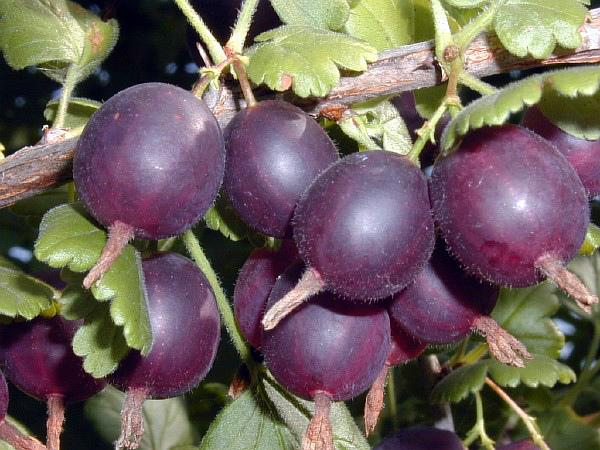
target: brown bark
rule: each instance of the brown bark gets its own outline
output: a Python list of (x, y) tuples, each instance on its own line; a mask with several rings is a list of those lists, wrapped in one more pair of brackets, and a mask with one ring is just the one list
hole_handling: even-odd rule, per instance
[[(300, 102), (306, 111), (314, 115), (326, 114), (342, 109), (347, 105), (381, 96), (398, 94), (402, 92), (436, 85), (446, 81), (435, 60), (432, 42), (422, 42), (382, 52), (378, 60), (369, 66), (368, 70), (361, 74), (344, 76), (327, 97), (318, 100)], [(62, 142), (23, 148), (0, 163), (0, 208), (64, 183), (71, 178), (71, 163), (77, 138), (72, 138)], [(517, 69), (524, 69), (561, 64), (587, 64), (600, 62), (600, 9), (590, 10), (591, 20), (582, 27), (583, 44), (574, 51), (559, 49), (547, 59), (518, 58), (507, 52), (494, 35), (480, 35), (465, 52), (465, 66), (468, 72), (480, 78)], [(244, 102), (238, 88), (224, 85), (218, 95), (214, 95), (208, 101), (221, 126), (225, 126)]]

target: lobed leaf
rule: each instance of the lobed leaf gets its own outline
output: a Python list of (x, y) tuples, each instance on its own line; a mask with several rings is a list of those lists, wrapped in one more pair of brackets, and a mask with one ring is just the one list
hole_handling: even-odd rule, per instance
[(588, 66), (550, 71), (539, 75), (535, 75), (510, 84), (496, 93), (486, 96), (474, 101), (462, 110), (449, 124), (444, 131), (441, 143), (443, 151), (447, 152), (455, 144), (459, 137), (467, 134), (470, 130), (488, 126), (500, 125), (508, 121), (511, 114), (519, 112), (525, 107), (537, 104), (549, 89), (565, 97), (590, 96), (598, 92), (600, 87), (600, 66)]
[[(64, 128), (76, 128), (84, 126), (92, 115), (101, 105), (101, 103), (96, 101), (84, 98), (71, 98), (68, 103), (66, 116), (64, 123)], [(59, 100), (51, 100), (46, 106), (44, 112), (44, 116), (47, 121), (51, 123), (54, 122), (58, 110)]]
[(347, 0), (321, 0), (317, 2), (310, 0), (270, 0), (273, 7), (281, 19), (285, 24), (307, 26), (337, 31), (341, 29), (348, 19), (350, 9)]
[(504, 0), (495, 15), (493, 27), (501, 42), (508, 51), (517, 56), (524, 57), (529, 54), (538, 59), (548, 58), (557, 44), (565, 48), (575, 49), (582, 43), (582, 37), (578, 29), (583, 25), (588, 12), (582, 4), (590, 4), (585, 0)]
[(554, 315), (559, 309), (559, 302), (556, 292), (556, 287), (549, 282), (545, 281), (534, 286), (520, 289), (502, 289), (496, 306), (492, 314), (493, 318), (504, 328), (523, 343), (531, 353), (542, 354), (552, 358), (558, 358), (565, 341), (564, 336), (550, 317)]
[(596, 450), (600, 450), (600, 434), (597, 427), (592, 424), (586, 422), (583, 418), (579, 416), (569, 407), (557, 407), (540, 413), (537, 417), (536, 421), (546, 441), (553, 450), (571, 450), (575, 449)]
[(261, 34), (255, 39), (259, 43), (249, 50), (248, 74), (251, 80), (257, 84), (264, 83), (273, 90), (284, 91), (291, 87), (295, 93), (301, 97), (315, 96), (319, 97), (324, 96), (339, 82), (340, 77), (339, 68), (357, 71), (365, 71), (369, 62), (376, 61), (377, 51), (369, 45), (355, 38), (342, 34), (307, 26), (284, 26)]
[(3, 0), (0, 4), (0, 47), (8, 64), (14, 69), (19, 70), (31, 65), (39, 66), (45, 74), (54, 79), (62, 82), (66, 75), (66, 69), (72, 65), (77, 66), (78, 80), (84, 79), (108, 56), (115, 44), (118, 36), (118, 23), (113, 20), (105, 22), (76, 3), (66, 0)]
[[(139, 450), (147, 450), (170, 449), (181, 446), (187, 446), (193, 443), (193, 428), (187, 413), (182, 397), (160, 400), (145, 400), (142, 408), (145, 432)], [(116, 389), (109, 386), (86, 402), (84, 408), (85, 414), (101, 437), (108, 443), (114, 443), (119, 436), (121, 424), (120, 415), (124, 394)]]
[(397, 47), (414, 42), (414, 27), (415, 11), (413, 0), (357, 0), (351, 7), (349, 17), (344, 29), (349, 35), (361, 39), (380, 51)]
[(0, 315), (7, 316), (13, 318), (19, 316), (29, 320), (37, 316), (43, 311), (51, 307), (53, 299), (59, 296), (59, 293), (52, 287), (38, 279), (28, 275), (16, 268), (11, 267), (11, 262), (0, 262)]
[(541, 385), (548, 387), (552, 387), (557, 383), (569, 384), (576, 380), (576, 376), (573, 370), (569, 367), (545, 355), (537, 354), (533, 354), (534, 359), (527, 361), (525, 368), (519, 368), (505, 365), (495, 360), (489, 360), (488, 365), (489, 374), (499, 385), (507, 387), (516, 387), (523, 384), (530, 387), (535, 388)]
[(475, 363), (460, 367), (449, 374), (436, 384), (431, 394), (432, 400), (437, 403), (450, 402), (458, 402), (466, 398), (469, 394), (478, 392), (482, 389), (487, 373), (487, 364), (484, 360)]
[(600, 109), (600, 91), (591, 96), (576, 98), (567, 98), (551, 90), (545, 93), (538, 106), (548, 119), (565, 132), (581, 139), (594, 140), (600, 139), (600, 121), (597, 116)]

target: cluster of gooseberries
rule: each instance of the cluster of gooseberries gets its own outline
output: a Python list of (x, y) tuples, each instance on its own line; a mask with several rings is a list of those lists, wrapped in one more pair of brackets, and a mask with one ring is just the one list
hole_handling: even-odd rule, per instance
[[(107, 101), (92, 117), (78, 141), (73, 168), (78, 195), (90, 214), (109, 231), (109, 238), (99, 260), (82, 282), (87, 289), (105, 274), (126, 244), (133, 238), (156, 240), (178, 235), (196, 223), (214, 202), (221, 186), (238, 215), (256, 231), (283, 240), (278, 252), (259, 248), (250, 255), (240, 273), (234, 292), (234, 314), (247, 341), (264, 355), (264, 363), (274, 378), (294, 395), (315, 401), (315, 413), (304, 436), (303, 448), (333, 448), (329, 413), (331, 402), (348, 400), (369, 389), (365, 406), (365, 432), (373, 431), (381, 408), (388, 369), (418, 356), (429, 345), (450, 344), (474, 332), (486, 338), (491, 354), (503, 363), (522, 367), (531, 356), (525, 346), (498, 325), (490, 316), (502, 286), (527, 287), (549, 277), (587, 311), (598, 300), (564, 267), (578, 253), (589, 223), (589, 197), (600, 193), (599, 143), (569, 137), (534, 108), (527, 113), (523, 124), (536, 132), (514, 125), (483, 128), (467, 135), (456, 151), (435, 161), (430, 182), (420, 168), (403, 156), (389, 151), (358, 152), (340, 158), (335, 146), (321, 126), (296, 106), (276, 99), (252, 104), (237, 114), (223, 133), (207, 105), (186, 90), (160, 83), (148, 83), (128, 88)], [(154, 345), (147, 356), (133, 350), (106, 380), (96, 380), (84, 372), (79, 358), (72, 353), (71, 340), (81, 322), (69, 322), (58, 316), (1, 327), (0, 364), (7, 378), (24, 392), (49, 404), (47, 448), (58, 449), (65, 403), (84, 400), (102, 389), (106, 382), (126, 392), (118, 448), (137, 448), (143, 432), (141, 406), (145, 398), (167, 398), (182, 395), (203, 380), (211, 366), (219, 344), (220, 320), (213, 292), (206, 278), (191, 261), (175, 253), (156, 253), (141, 262)], [(380, 449), (463, 448), (455, 434), (415, 427), (398, 433), (378, 445)], [(8, 401), (4, 377), (0, 377), (0, 434)], [(526, 442), (512, 444), (509, 448), (535, 448)]]

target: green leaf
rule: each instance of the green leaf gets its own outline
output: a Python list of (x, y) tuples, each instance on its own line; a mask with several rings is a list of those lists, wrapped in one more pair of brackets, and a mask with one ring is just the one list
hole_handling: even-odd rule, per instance
[(52, 300), (58, 297), (59, 293), (55, 289), (43, 282), (33, 277), (26, 274), (20, 270), (7, 267), (0, 265), (0, 315), (12, 317), (20, 316), (28, 320), (32, 319), (48, 308), (52, 305)]
[(123, 327), (123, 333), (128, 346), (137, 349), (145, 356), (150, 350), (152, 343), (152, 335), (147, 305), (146, 291), (142, 287), (143, 279), (140, 255), (134, 247), (128, 245), (103, 277), (92, 286), (91, 291), (96, 299), (102, 301), (111, 300), (110, 315), (115, 324)]
[(207, 227), (215, 231), (219, 231), (225, 237), (233, 241), (240, 241), (253, 231), (242, 221), (234, 210), (224, 193), (222, 193), (217, 199), (215, 203), (207, 212), (204, 217), (205, 222)]
[(476, 8), (481, 6), (484, 4), (489, 2), (489, 0), (444, 0), (446, 3), (452, 6), (459, 8)]
[(0, 47), (8, 64), (14, 69), (21, 69), (33, 65), (40, 66), (45, 74), (54, 79), (62, 82), (66, 75), (66, 69), (72, 65), (77, 65), (78, 82), (88, 76), (108, 55), (114, 46), (118, 36), (118, 23), (113, 20), (103, 22), (100, 18), (73, 2), (66, 0), (3, 0), (0, 4)]
[(504, 328), (523, 343), (531, 353), (542, 354), (552, 358), (558, 358), (564, 343), (564, 336), (550, 318), (559, 310), (559, 303), (555, 287), (548, 280), (535, 286), (519, 289), (502, 289), (496, 306), (492, 314), (493, 318)]
[(95, 226), (85, 213), (81, 205), (65, 204), (50, 210), (43, 218), (39, 228), (39, 234), (34, 246), (34, 254), (37, 259), (55, 268), (67, 267), (76, 272), (83, 272), (90, 269), (98, 259), (106, 241), (106, 233)]
[[(101, 103), (96, 101), (84, 98), (70, 98), (68, 105), (64, 125), (67, 128), (76, 128), (84, 126), (92, 115), (101, 105)], [(59, 102), (58, 100), (51, 100), (47, 105), (44, 111), (44, 117), (48, 122), (53, 123), (55, 119), (58, 110)]]
[(234, 450), (286, 450), (299, 447), (299, 442), (275, 415), (268, 402), (262, 402), (257, 399), (258, 395), (248, 389), (241, 396), (225, 407), (213, 421), (203, 439), (199, 449), (204, 450), (219, 450), (223, 449)]
[(64, 185), (58, 188), (49, 190), (28, 198), (19, 201), (10, 207), (12, 212), (21, 216), (40, 218), (49, 210), (68, 202), (68, 194), (67, 185)]
[(129, 350), (123, 335), (123, 329), (115, 325), (111, 318), (108, 304), (97, 302), (89, 293), (78, 287), (68, 286), (61, 299), (61, 315), (70, 320), (84, 319), (84, 323), (75, 334), (72, 342), (74, 353), (84, 359), (84, 370), (97, 378), (102, 378), (113, 372)]
[(447, 85), (439, 85), (433, 87), (420, 89), (414, 91), (415, 102), (417, 111), (422, 118), (430, 119), (441, 104), (446, 94)]
[(368, 63), (377, 60), (377, 51), (362, 41), (343, 34), (306, 26), (284, 26), (277, 29), (263, 33), (256, 38), (259, 43), (249, 50), (250, 61), (248, 68), (248, 74), (252, 81), (258, 84), (264, 83), (272, 89), (282, 91), (286, 90), (291, 86), (294, 92), (301, 97), (316, 96), (325, 96), (340, 80), (339, 68), (357, 71), (365, 71)]
[(559, 94), (555, 91), (549, 90), (543, 97), (538, 106), (548, 118), (561, 129), (567, 133), (582, 139), (592, 140), (596, 140), (600, 139), (600, 121), (597, 116), (600, 109), (600, 92), (588, 97), (573, 98), (569, 98)]
[(599, 227), (592, 223), (590, 223), (586, 232), (585, 239), (579, 251), (580, 255), (587, 256), (592, 255), (600, 246), (600, 227)]
[(447, 126), (442, 137), (442, 149), (447, 152), (455, 143), (459, 136), (465, 135), (468, 131), (486, 126), (500, 125), (506, 122), (512, 114), (521, 111), (524, 107), (536, 104), (549, 89), (567, 97), (590, 96), (598, 92), (600, 85), (600, 66), (586, 66), (588, 67), (569, 68), (532, 76), (510, 84), (496, 93), (486, 96), (474, 101), (461, 111)]
[(386, 100), (377, 100), (351, 106), (355, 115), (337, 122), (343, 132), (358, 142), (361, 150), (377, 150), (381, 149), (405, 155), (411, 150), (412, 142), (409, 132), (397, 108), (390, 102)]
[(540, 413), (537, 417), (537, 423), (546, 441), (553, 450), (571, 450), (575, 449), (596, 450), (600, 450), (600, 434), (597, 427), (588, 424), (570, 408), (566, 407), (558, 407), (545, 412)]
[[(578, 256), (571, 261), (568, 266), (569, 270), (579, 277), (580, 279), (591, 292), (597, 295), (600, 294), (600, 254), (597, 252), (590, 256)], [(561, 296), (567, 294), (560, 293)], [(595, 310), (598, 307), (594, 307)]]
[[(143, 415), (145, 432), (139, 450), (167, 450), (179, 446), (185, 446), (193, 443), (193, 429), (187, 414), (182, 396), (163, 400), (146, 400), (143, 405)], [(85, 415), (102, 438), (107, 442), (112, 444), (118, 438), (120, 431), (120, 413), (124, 394), (114, 388), (109, 386), (97, 395), (86, 401), (84, 409)]]
[(431, 394), (432, 400), (437, 403), (450, 402), (458, 402), (466, 398), (469, 394), (477, 392), (481, 390), (487, 375), (487, 363), (480, 361), (479, 362), (461, 367), (453, 371), (436, 384)]
[(492, 378), (500, 385), (506, 387), (515, 387), (521, 384), (535, 388), (541, 385), (548, 387), (552, 387), (558, 382), (565, 384), (573, 383), (576, 379), (576, 375), (571, 368), (545, 355), (533, 354), (534, 359), (527, 361), (525, 368), (519, 368), (505, 365), (495, 360), (487, 360), (489, 373)]
[(414, 23), (415, 9), (412, 0), (358, 0), (351, 6), (349, 18), (345, 25), (345, 31), (350, 35), (363, 40), (380, 51), (397, 47), (414, 42)]
[(4, 256), (0, 255), (0, 268), (4, 268), (16, 270), (20, 270), (20, 268), (10, 260)]
[(582, 37), (578, 29), (583, 25), (588, 12), (580, 0), (505, 0), (498, 10), (494, 20), (494, 29), (504, 47), (513, 54), (522, 58), (529, 54), (538, 59), (548, 58), (557, 44), (565, 48), (575, 49), (582, 43)]
[(320, 0), (316, 2), (313, 0), (270, 0), (273, 7), (283, 22), (289, 25), (295, 25), (306, 26), (336, 31), (341, 29), (348, 19), (350, 9), (347, 0)]

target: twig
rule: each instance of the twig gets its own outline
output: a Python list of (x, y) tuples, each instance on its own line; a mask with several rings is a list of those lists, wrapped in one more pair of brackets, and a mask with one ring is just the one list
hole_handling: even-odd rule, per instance
[[(375, 63), (371, 64), (366, 72), (358, 75), (342, 77), (338, 86), (333, 89), (328, 96), (309, 104), (303, 103), (305, 110), (315, 116), (326, 110), (386, 95), (395, 95), (402, 92), (437, 85), (445, 81), (434, 58), (433, 42), (422, 42), (383, 52)], [(48, 189), (58, 186), (71, 178), (71, 160), (77, 139), (70, 139), (63, 142), (24, 148), (6, 158), (0, 165), (0, 207), (4, 207)], [(517, 69), (527, 69), (559, 64), (587, 64), (600, 62), (600, 9), (590, 10), (591, 20), (582, 27), (583, 44), (575, 51), (559, 50), (547, 59), (519, 58), (509, 53), (494, 35), (481, 35), (465, 50), (464, 61), (466, 72), (477, 78), (506, 72)], [(243, 101), (238, 87), (224, 85), (213, 112), (221, 126), (225, 127), (239, 109)]]

